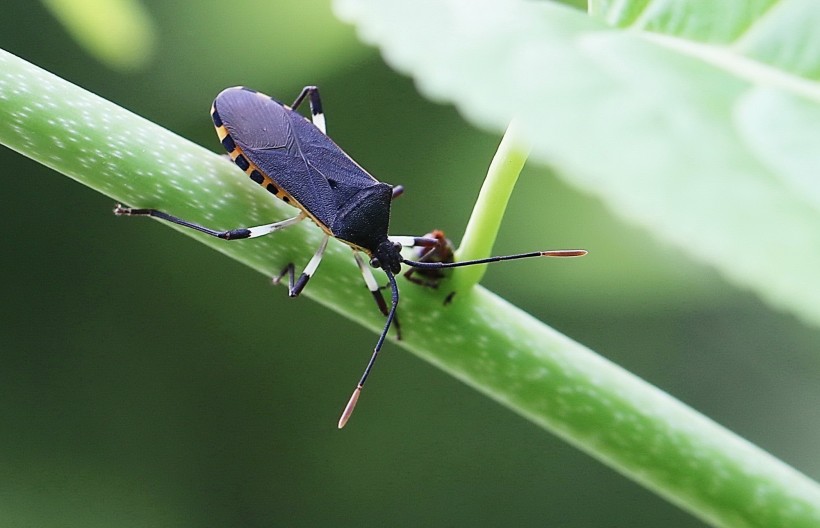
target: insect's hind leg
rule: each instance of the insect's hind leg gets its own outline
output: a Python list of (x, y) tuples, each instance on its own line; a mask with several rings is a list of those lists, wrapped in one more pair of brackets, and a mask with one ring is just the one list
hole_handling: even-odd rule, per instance
[[(354, 250), (353, 254), (357, 265), (367, 286), (373, 297), (379, 309), (383, 315), (389, 316), (389, 309), (380, 287), (376, 281), (371, 270), (363, 260), (358, 251)], [(396, 331), (397, 339), (401, 340), (401, 329), (398, 317), (396, 316), (393, 321)]]
[(301, 213), (295, 217), (281, 221), (253, 227), (239, 228), (223, 231), (217, 231), (163, 212), (155, 209), (144, 209), (130, 208), (117, 204), (113, 211), (116, 216), (148, 216), (158, 218), (185, 227), (196, 230), (211, 236), (226, 240), (232, 240), (254, 238), (272, 233), (295, 224), (304, 219), (306, 215)]
[(302, 291), (311, 277), (319, 266), (328, 243), (329, 236), (325, 235), (318, 249), (298, 279), (295, 279), (295, 268), (293, 263), (289, 263), (282, 271), (279, 275), (273, 278), (273, 283), (277, 286), (281, 281), (286, 274), (288, 277), (288, 293), (289, 297), (297, 297)]
[(318, 88), (315, 86), (305, 86), (299, 95), (291, 106), (293, 110), (297, 109), (307, 96), (308, 97), (311, 113), (311, 119), (313, 123), (322, 133), (326, 134), (326, 124), (322, 106), (321, 99)]

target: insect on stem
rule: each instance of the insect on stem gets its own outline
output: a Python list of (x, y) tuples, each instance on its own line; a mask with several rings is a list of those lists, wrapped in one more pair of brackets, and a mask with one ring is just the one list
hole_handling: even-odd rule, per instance
[[(292, 218), (258, 226), (216, 230), (191, 222), (156, 209), (139, 209), (117, 206), (114, 213), (120, 216), (151, 216), (227, 241), (265, 236), (309, 218), (325, 233), (322, 243), (297, 280), (294, 263), (290, 262), (274, 280), (276, 284), (287, 275), (289, 297), (298, 297), (321, 262), (329, 238), (333, 237), (349, 245), (367, 286), (386, 321), (369, 361), (338, 422), (338, 428), (344, 427), (349, 420), (391, 327), (395, 324), (397, 337), (401, 339), (396, 314), (399, 302), (399, 292), (395, 277), (403, 264), (422, 270), (458, 267), (534, 257), (572, 257), (586, 255), (584, 250), (551, 250), (467, 260), (466, 256), (489, 255), (503, 208), (528, 152), (510, 138), (514, 135), (508, 131), (491, 168), (474, 217), (482, 221), (471, 220), (465, 240), (461, 261), (454, 262), (452, 249), (442, 255), (442, 237), (390, 237), (388, 233), (391, 203), (404, 189), (378, 181), (341, 150), (326, 134), (325, 121), (318, 89), (314, 86), (306, 86), (290, 107), (247, 87), (228, 88), (217, 95), (211, 108), (211, 116), (218, 138), (230, 158), (246, 177), (275, 197), (295, 207), (300, 212)], [(391, 304), (389, 309), (377, 282), (357, 251), (366, 254), (372, 267), (382, 269), (390, 282)], [(428, 248), (416, 261), (405, 259), (401, 254), (401, 247)], [(295, 111), (304, 100), (310, 104), (310, 120)], [(483, 271), (479, 268), (470, 284), (475, 284)], [(494, 200), (504, 195), (500, 207)], [(424, 258), (432, 252), (436, 259)], [(433, 281), (441, 278), (432, 273)]]

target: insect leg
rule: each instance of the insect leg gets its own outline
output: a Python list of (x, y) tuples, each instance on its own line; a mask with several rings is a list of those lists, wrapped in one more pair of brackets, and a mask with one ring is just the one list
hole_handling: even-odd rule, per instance
[(439, 245), (439, 240), (436, 238), (425, 236), (426, 237), (404, 236), (388, 236), (389, 240), (394, 243), (398, 243), (403, 247), (427, 247), (434, 248)]
[(282, 278), (287, 274), (288, 276), (288, 293), (290, 297), (297, 297), (302, 291), (311, 277), (315, 272), (321, 262), (323, 255), (328, 243), (329, 236), (325, 235), (318, 249), (298, 279), (299, 280), (295, 280), (294, 266), (292, 262), (284, 268), (279, 276), (273, 278), (273, 283), (278, 285)]
[(155, 209), (144, 209), (128, 208), (118, 204), (114, 209), (114, 214), (118, 216), (149, 216), (157, 218), (179, 225), (196, 230), (221, 239), (230, 240), (253, 238), (269, 234), (276, 231), (295, 224), (302, 220), (306, 217), (305, 213), (301, 213), (295, 217), (281, 221), (254, 227), (244, 228), (239, 228), (223, 231), (218, 231), (210, 229), (195, 223), (189, 222), (174, 216)]
[(296, 110), (306, 97), (308, 97), (311, 111), (311, 118), (313, 123), (322, 133), (326, 134), (326, 126), (325, 119), (322, 108), (321, 100), (317, 86), (305, 86), (299, 95), (291, 106), (292, 110)]
[[(367, 286), (373, 297), (379, 309), (383, 315), (388, 316), (389, 310), (380, 287), (376, 281), (369, 266), (366, 265), (359, 252), (354, 250), (353, 254), (357, 265)], [(398, 316), (394, 320), (397, 337), (401, 341), (401, 331)]]

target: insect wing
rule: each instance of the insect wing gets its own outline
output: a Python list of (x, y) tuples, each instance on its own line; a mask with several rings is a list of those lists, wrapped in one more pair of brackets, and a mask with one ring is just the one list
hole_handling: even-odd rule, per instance
[(286, 191), (307, 211), (326, 226), (332, 226), (340, 208), (361, 190), (379, 183), (348, 156), (329, 138), (304, 117), (263, 94), (245, 89), (234, 88), (223, 91), (216, 99), (214, 105), (227, 131), (236, 145), (248, 159)]

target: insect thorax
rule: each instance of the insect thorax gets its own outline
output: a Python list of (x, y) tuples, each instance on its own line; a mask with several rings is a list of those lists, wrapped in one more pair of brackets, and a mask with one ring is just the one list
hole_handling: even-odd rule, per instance
[(337, 238), (366, 250), (370, 255), (374, 255), (381, 244), (387, 240), (388, 234), (392, 187), (388, 184), (380, 182), (361, 190), (338, 210), (331, 228), (331, 233)]

